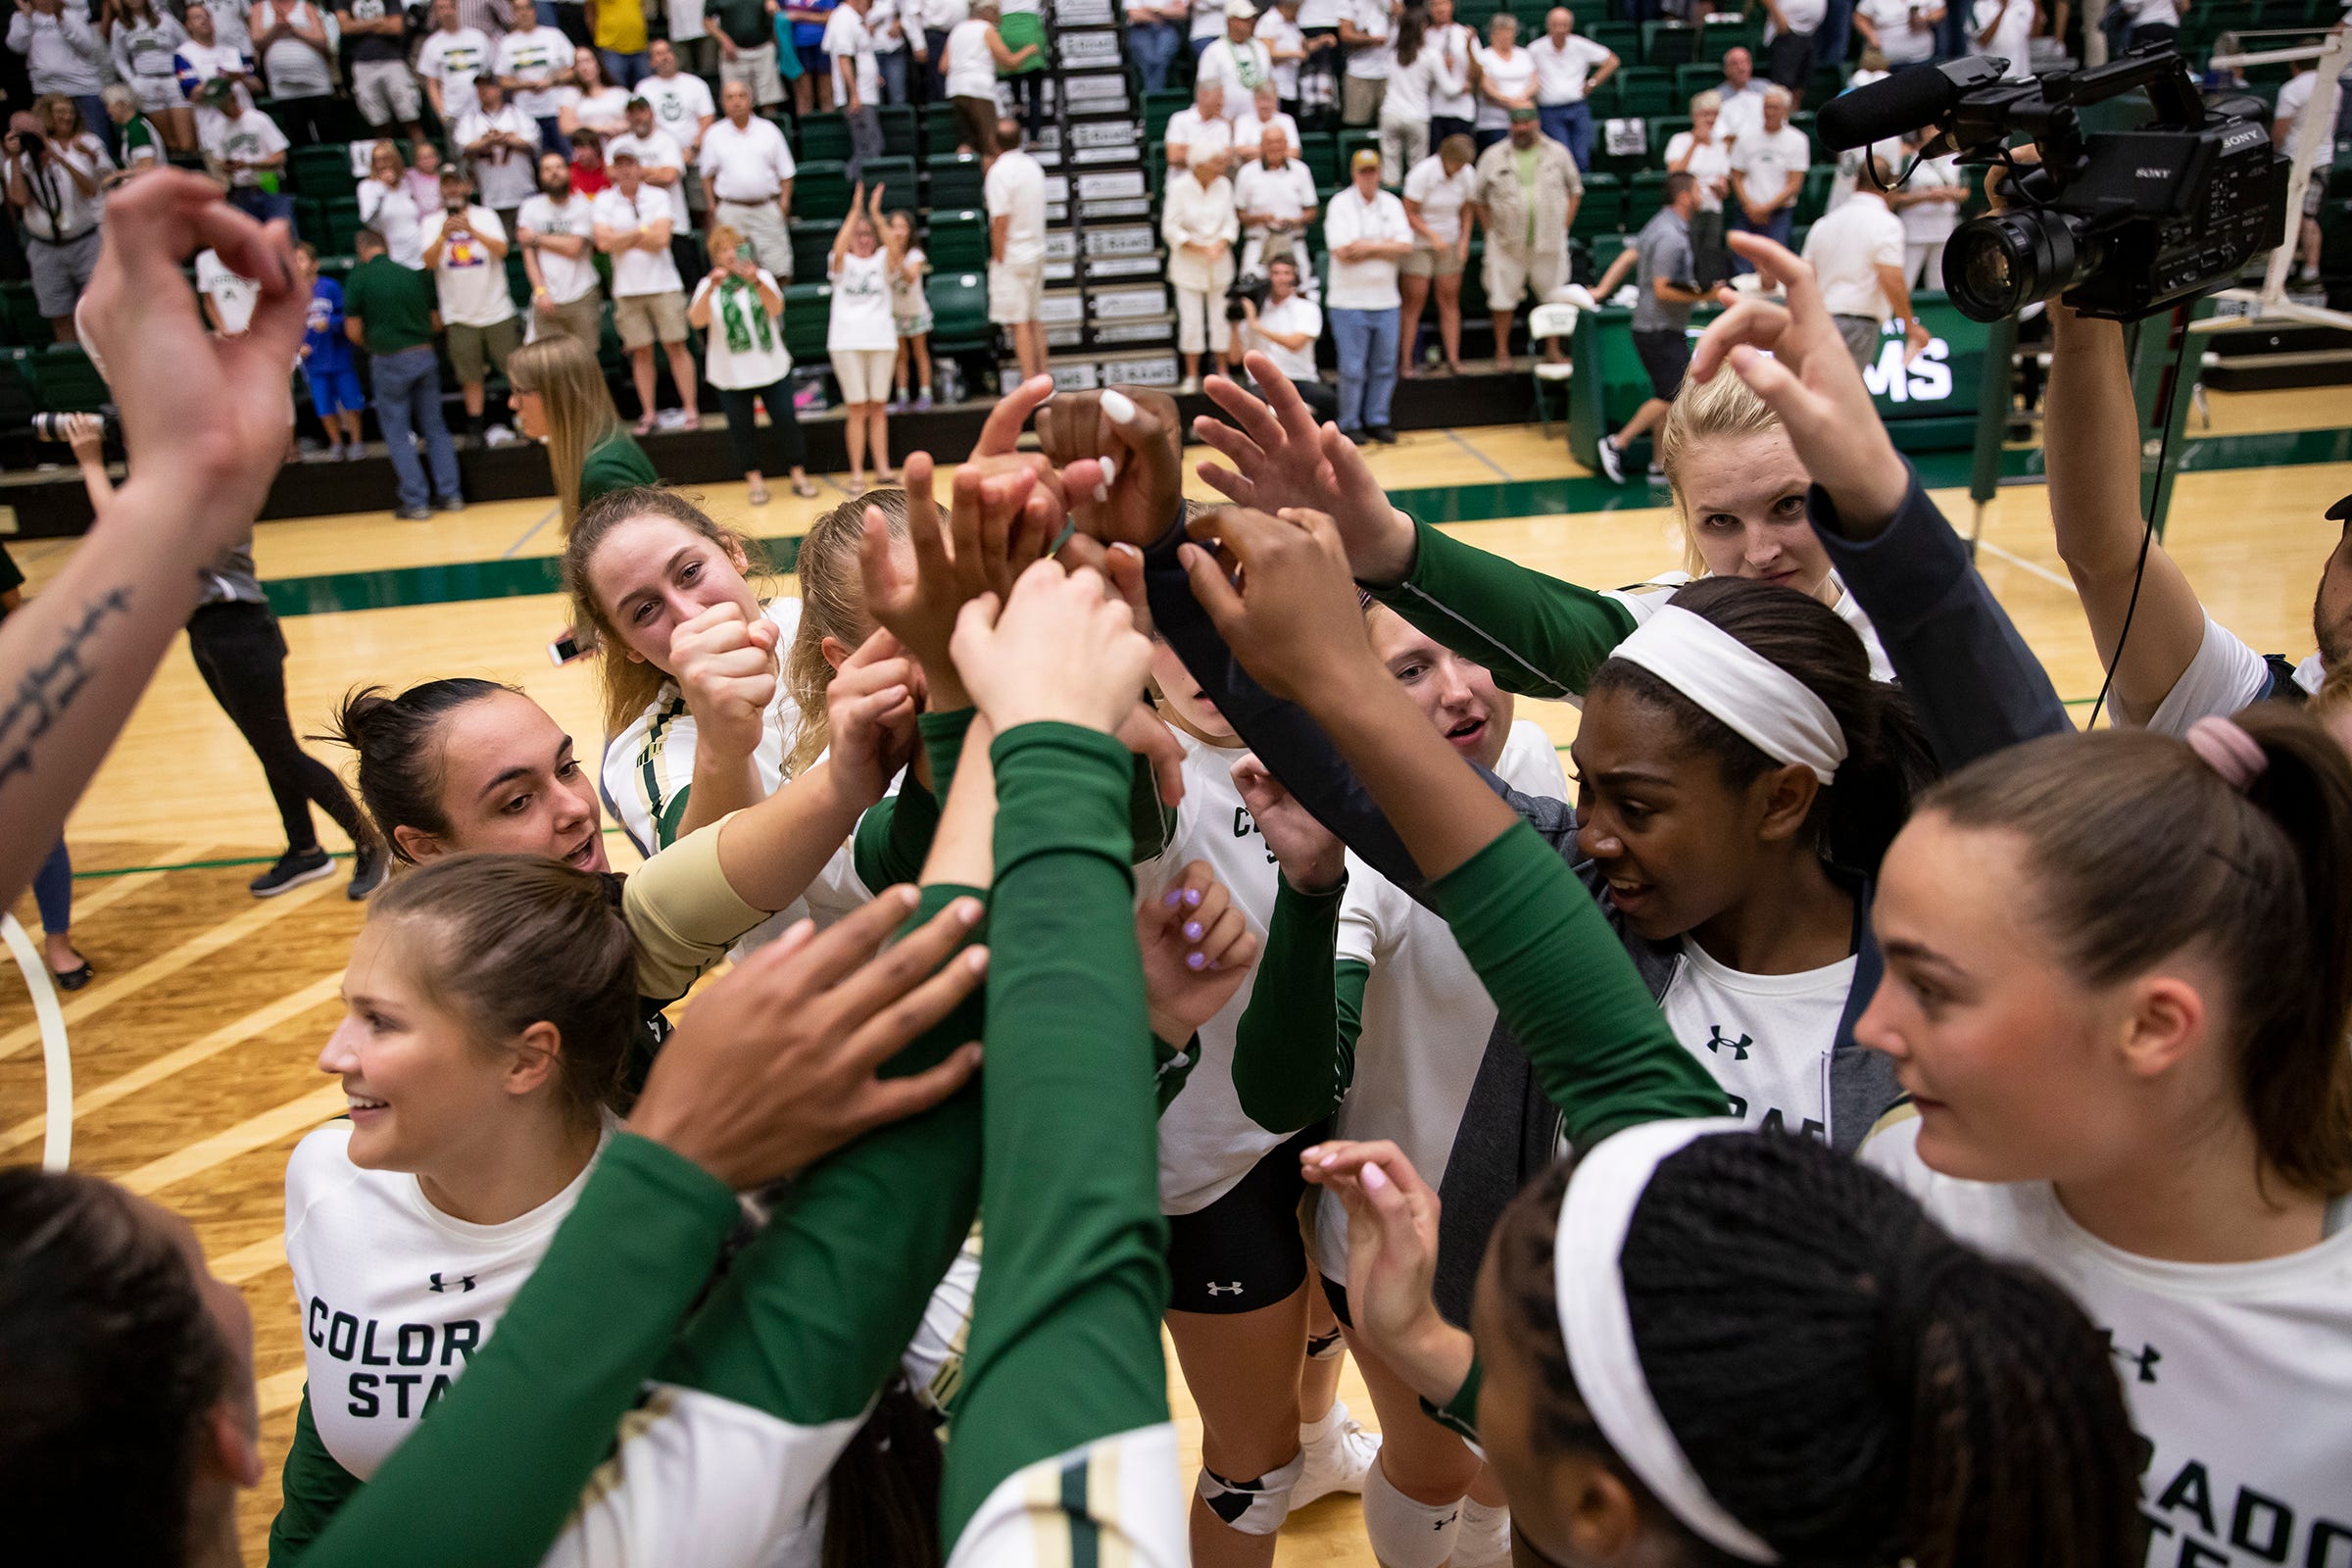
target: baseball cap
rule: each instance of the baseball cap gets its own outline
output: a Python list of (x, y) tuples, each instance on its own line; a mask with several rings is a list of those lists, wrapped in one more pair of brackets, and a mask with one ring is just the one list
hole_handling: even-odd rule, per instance
[(1381, 158), (1380, 152), (1368, 147), (1357, 149), (1350, 159), (1350, 171), (1367, 167), (1380, 168)]
[(1512, 122), (1537, 121), (1540, 117), (1535, 107), (1521, 106), (1510, 109), (1508, 118)]
[(1249, 0), (1228, 0), (1223, 10), (1227, 19), (1244, 20), (1252, 20), (1257, 14), (1256, 7)]
[(2327, 511), (2325, 514), (2326, 518), (2345, 523), (2348, 527), (2352, 527), (2352, 495), (2347, 495)]

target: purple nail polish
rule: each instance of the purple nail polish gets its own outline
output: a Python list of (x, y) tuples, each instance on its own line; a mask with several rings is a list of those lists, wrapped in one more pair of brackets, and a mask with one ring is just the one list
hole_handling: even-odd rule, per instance
[(1202, 954), (1196, 952), (1189, 955), (1186, 960), (1187, 967), (1198, 972), (1203, 968), (1206, 960)]
[(1186, 906), (1191, 907), (1198, 907), (1201, 902), (1202, 896), (1199, 890), (1188, 890), (1186, 894)]
[(1183, 897), (1182, 890), (1170, 890), (1163, 899), (1163, 907), (1176, 908)]
[(1197, 941), (1200, 940), (1204, 930), (1198, 921), (1187, 921), (1183, 929), (1185, 937), (1190, 941)]

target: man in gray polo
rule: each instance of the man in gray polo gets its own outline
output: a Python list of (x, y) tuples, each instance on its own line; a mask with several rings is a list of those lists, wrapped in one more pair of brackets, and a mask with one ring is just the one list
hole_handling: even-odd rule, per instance
[[(1691, 357), (1687, 328), (1694, 306), (1708, 297), (1697, 287), (1689, 221), (1700, 203), (1697, 181), (1687, 172), (1674, 172), (1663, 183), (1664, 204), (1638, 234), (1630, 257), (1638, 291), (1631, 321), (1634, 344), (1651, 383), (1652, 393), (1618, 432), (1601, 440), (1597, 453), (1602, 469), (1612, 482), (1625, 483), (1623, 450), (1662, 419), (1682, 381)], [(1627, 265), (1623, 258), (1609, 270), (1595, 293), (1605, 299)], [(1662, 476), (1653, 461), (1650, 477)]]

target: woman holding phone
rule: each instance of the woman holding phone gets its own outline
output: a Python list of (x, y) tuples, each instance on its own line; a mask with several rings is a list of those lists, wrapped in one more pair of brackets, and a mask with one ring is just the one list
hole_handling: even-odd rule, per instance
[(751, 506), (761, 507), (770, 501), (762, 476), (755, 404), (762, 401), (786, 460), (795, 496), (812, 499), (818, 492), (803, 466), (804, 442), (798, 428), (791, 380), (792, 360), (782, 335), (783, 297), (776, 277), (757, 263), (753, 247), (732, 226), (715, 224), (708, 237), (712, 270), (696, 287), (687, 312), (689, 324), (706, 335), (706, 380), (718, 392), (738, 468), (744, 472)]

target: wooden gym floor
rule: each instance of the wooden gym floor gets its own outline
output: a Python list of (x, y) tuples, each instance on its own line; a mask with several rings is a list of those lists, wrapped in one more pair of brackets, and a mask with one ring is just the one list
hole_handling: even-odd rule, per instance
[[(343, 1107), (340, 1088), (316, 1070), (316, 1054), (336, 1019), (340, 969), (362, 916), (335, 877), (261, 903), (243, 885), (283, 847), (260, 770), (181, 650), (172, 655), (69, 827), (77, 875), (74, 933), (100, 978), (66, 1004), (76, 1090), (74, 1162), (175, 1207), (195, 1224), (218, 1274), (244, 1287), (255, 1315), (267, 1479), (246, 1499), (243, 1536), (250, 1560), (260, 1562), (304, 1370), (281, 1241), (283, 1165), (298, 1137)], [(459, 515), (402, 524), (383, 513), (265, 523), (256, 553), (265, 580), (306, 579), (306, 612), (286, 616), (290, 704), (298, 731), (318, 728), (347, 685), (471, 673), (522, 684), (594, 755), (602, 744), (590, 667), (550, 668), (543, 648), (563, 614), (553, 594), (513, 594), (557, 548), (551, 502), (481, 504)], [(2195, 424), (2168, 538), (2215, 615), (2260, 649), (2303, 656), (2317, 572), (2338, 534), (2322, 513), (2352, 487), (2352, 389), (2214, 396), (2211, 428)], [(1467, 519), (1456, 530), (1473, 542), (1588, 585), (1627, 584), (1680, 564), (1665, 494), (1602, 487), (1532, 426), (1415, 432), (1373, 458), (1376, 471), (1417, 511)], [(2088, 711), (2101, 672), (2051, 542), (2044, 489), (2029, 482), (2003, 489), (1985, 529), (1984, 572), (2080, 716)], [(39, 1041), (23, 986), (0, 979), (0, 1161), (39, 1157), (43, 1084)], [(1370, 1564), (1353, 1500), (1339, 1497), (1302, 1512), (1281, 1536), (1279, 1564)], [(845, 495), (835, 478), (816, 502), (797, 501), (779, 484), (768, 508), (750, 510), (741, 484), (707, 489), (712, 511), (763, 538), (791, 538)], [(43, 541), (11, 546), (36, 593), (76, 544)], [(1570, 709), (1522, 704), (1560, 742), (1574, 733)], [(1172, 1371), (1174, 1402), (1197, 1457), (1198, 1422)], [(1966, 490), (1936, 488), (1936, 499), (1965, 527)], [(1351, 1366), (1345, 1395), (1369, 1426), (1374, 1414)], [(29, 896), (16, 909), (28, 931), (38, 927)], [(1947, 462), (1931, 482), (1965, 483)], [(321, 817), (323, 842), (346, 847)], [(616, 863), (632, 859), (614, 832)]]

